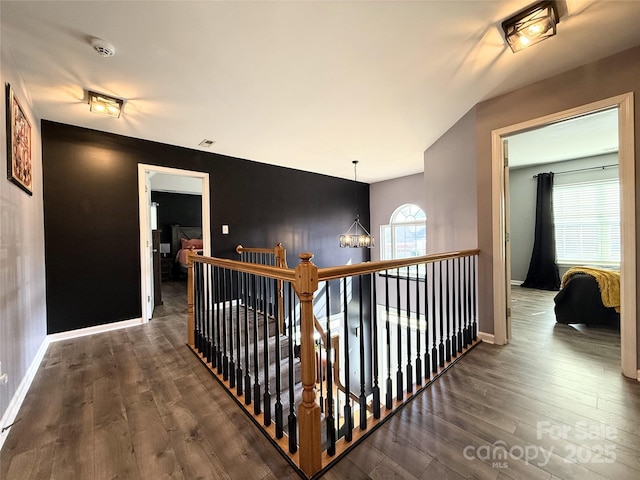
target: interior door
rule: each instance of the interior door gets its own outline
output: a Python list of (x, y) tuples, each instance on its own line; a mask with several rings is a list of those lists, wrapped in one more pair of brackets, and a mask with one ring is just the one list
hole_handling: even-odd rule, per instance
[(146, 250), (145, 261), (147, 266), (145, 279), (147, 295), (146, 304), (146, 310), (149, 320), (153, 317), (153, 313), (155, 304), (154, 291), (154, 272), (153, 263), (154, 252), (153, 250), (151, 216), (152, 212), (151, 191), (151, 176), (150, 172), (146, 172), (145, 177), (145, 193), (147, 210), (148, 214), (147, 218), (149, 219), (145, 227), (145, 252)]
[(511, 260), (510, 237), (510, 202), (509, 179), (509, 166), (508, 143), (508, 139), (503, 139), (504, 181), (504, 241), (505, 263), (505, 279), (506, 283), (505, 287), (506, 317), (506, 335), (508, 341), (512, 336), (511, 307)]

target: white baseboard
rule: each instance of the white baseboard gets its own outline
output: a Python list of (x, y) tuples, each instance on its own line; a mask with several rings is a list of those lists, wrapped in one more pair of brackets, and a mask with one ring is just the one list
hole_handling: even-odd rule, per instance
[[(136, 326), (143, 324), (142, 318), (134, 319), (85, 328), (54, 334), (47, 335), (40, 347), (19, 386), (12, 398), (0, 421), (0, 428), (5, 428), (14, 422), (34, 378), (38, 370), (50, 343), (81, 337), (114, 330)], [(0, 451), (9, 432), (8, 428), (0, 434)]]
[(495, 339), (494, 334), (492, 334), (484, 332), (478, 332), (478, 338), (482, 341), (486, 343), (493, 344), (495, 344)]
[(638, 370), (637, 373), (637, 378), (636, 376), (637, 381), (639, 381), (640, 383), (640, 370)]
[(0, 432), (0, 451), (9, 433), (9, 426), (14, 422), (34, 378), (38, 370), (50, 343), (48, 337), (45, 337), (25, 375), (19, 385), (0, 421), (0, 428), (7, 430)]
[(513, 278), (510, 282), (511, 285), (514, 286), (519, 286), (523, 284), (524, 282), (525, 281), (517, 280), (513, 280)]
[(140, 325), (144, 323), (141, 317), (134, 319), (111, 323), (74, 330), (47, 335), (47, 337), (50, 343), (96, 334)]

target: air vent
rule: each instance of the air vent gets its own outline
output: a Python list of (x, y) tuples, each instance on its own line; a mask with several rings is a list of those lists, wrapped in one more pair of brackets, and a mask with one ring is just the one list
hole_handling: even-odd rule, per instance
[(203, 139), (199, 144), (199, 146), (206, 148), (210, 148), (215, 142), (215, 141), (207, 139)]

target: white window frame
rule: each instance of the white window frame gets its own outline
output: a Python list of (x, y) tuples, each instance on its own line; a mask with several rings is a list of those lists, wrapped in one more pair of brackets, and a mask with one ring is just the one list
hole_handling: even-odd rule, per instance
[[(400, 226), (404, 227), (411, 226), (422, 227), (425, 229), (425, 233), (423, 251), (426, 255), (426, 214), (423, 209), (417, 205), (408, 203), (409, 204), (403, 204), (394, 211), (390, 218), (389, 224), (380, 226), (380, 258), (383, 260), (387, 260), (399, 258), (412, 258), (410, 257), (397, 257), (397, 246), (396, 231), (394, 227)], [(425, 220), (403, 221), (398, 221), (397, 217), (407, 208), (417, 209), (417, 215), (423, 214)], [(388, 244), (386, 232), (389, 232), (391, 245), (391, 258), (388, 258), (386, 254), (386, 248)], [(412, 215), (415, 219), (416, 215)]]

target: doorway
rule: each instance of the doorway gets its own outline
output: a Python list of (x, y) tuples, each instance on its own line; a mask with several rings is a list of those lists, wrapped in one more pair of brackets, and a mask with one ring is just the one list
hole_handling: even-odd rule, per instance
[(140, 238), (142, 319), (145, 324), (153, 317), (154, 301), (154, 287), (153, 250), (151, 219), (151, 177), (156, 174), (160, 174), (199, 180), (202, 194), (202, 221), (203, 255), (210, 256), (211, 252), (210, 223), (210, 208), (209, 173), (191, 171), (151, 165), (138, 164), (139, 196)]
[(637, 379), (636, 261), (635, 172), (633, 117), (633, 94), (626, 94), (562, 112), (492, 131), (492, 208), (494, 315), (494, 340), (496, 344), (507, 344), (509, 336), (509, 320), (510, 304), (508, 290), (510, 286), (510, 272), (506, 271), (510, 263), (510, 247), (508, 229), (508, 189), (505, 182), (508, 176), (504, 139), (510, 135), (557, 123), (566, 120), (609, 109), (617, 109), (619, 133), (619, 166), (621, 218), (621, 316), (620, 321), (622, 373), (626, 376)]

